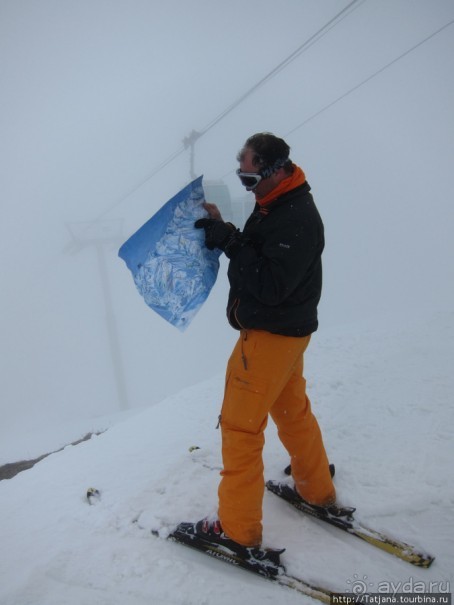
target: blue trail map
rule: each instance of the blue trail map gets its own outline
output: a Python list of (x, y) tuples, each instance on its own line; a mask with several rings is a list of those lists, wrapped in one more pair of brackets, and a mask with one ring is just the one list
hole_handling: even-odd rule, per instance
[(120, 247), (119, 256), (125, 261), (133, 276), (135, 284), (145, 303), (162, 317), (181, 331), (186, 329), (208, 296), (216, 280), (219, 268), (220, 250), (209, 251), (204, 244), (204, 230), (194, 229), (194, 221), (208, 215), (203, 206), (205, 199), (201, 175), (183, 189), (171, 199), (148, 221)]

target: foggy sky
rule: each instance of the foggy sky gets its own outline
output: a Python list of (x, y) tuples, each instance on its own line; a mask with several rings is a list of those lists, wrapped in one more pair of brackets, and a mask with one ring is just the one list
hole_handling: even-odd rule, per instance
[[(150, 179), (148, 175), (181, 146), (184, 136), (202, 129), (349, 3), (338, 0), (283, 0), (278, 6), (269, 0), (196, 0), (192, 2), (143, 0), (0, 0), (0, 74), (1, 96), (0, 175), (2, 215), (0, 225), (1, 265), (1, 436), (15, 432), (24, 442), (28, 432), (65, 419), (100, 416), (120, 409), (113, 369), (96, 243), (103, 250), (130, 408), (148, 405), (186, 386), (222, 371), (237, 335), (227, 324), (225, 261), (212, 295), (184, 335), (146, 307), (117, 253), (118, 247), (190, 179), (187, 151)], [(336, 27), (240, 105), (196, 143), (195, 171), (209, 179), (224, 179), (233, 198), (245, 194), (234, 173), (236, 153), (248, 136), (263, 129), (288, 139), (292, 159), (304, 169), (325, 224), (324, 291), (320, 311), (321, 331), (357, 321), (405, 320), (408, 313), (428, 314), (453, 309), (452, 173), (454, 152), (454, 25), (447, 28), (303, 126), (297, 126), (454, 18), (453, 0), (366, 0)], [(100, 217), (92, 239), (78, 249), (71, 246), (70, 228), (86, 234), (89, 224)], [(100, 244), (102, 237), (118, 220), (122, 225), (116, 241)]]

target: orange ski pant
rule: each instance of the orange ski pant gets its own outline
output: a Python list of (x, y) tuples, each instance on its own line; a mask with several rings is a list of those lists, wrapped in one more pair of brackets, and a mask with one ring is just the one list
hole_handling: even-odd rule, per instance
[(311, 337), (288, 337), (257, 330), (243, 330), (228, 362), (224, 398), (221, 415), (223, 470), (218, 492), (219, 498), (219, 518), (224, 531), (232, 539), (246, 546), (260, 545), (262, 540), (262, 503), (264, 492), (264, 470), (262, 458), (265, 431), (269, 413), (277, 426), (279, 438), (290, 455), (293, 477), (297, 490), (302, 497), (311, 503), (324, 504), (335, 499), (335, 491), (329, 470), (329, 465), (318, 423), (311, 410), (311, 405), (306, 393), (306, 383), (303, 377), (303, 356)]

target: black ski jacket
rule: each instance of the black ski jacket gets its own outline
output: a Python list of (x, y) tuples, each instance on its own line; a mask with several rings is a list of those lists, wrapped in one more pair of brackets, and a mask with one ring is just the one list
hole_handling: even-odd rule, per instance
[(257, 205), (245, 225), (243, 232), (238, 234), (237, 245), (231, 247), (230, 261), (228, 271), (230, 286), (227, 314), (230, 324), (236, 329), (257, 329), (288, 336), (304, 337), (317, 330), (318, 325), (317, 310), (322, 288), (322, 266), (321, 257), (324, 246), (324, 230), (322, 221), (310, 192), (310, 186), (305, 183), (285, 193), (264, 208)]

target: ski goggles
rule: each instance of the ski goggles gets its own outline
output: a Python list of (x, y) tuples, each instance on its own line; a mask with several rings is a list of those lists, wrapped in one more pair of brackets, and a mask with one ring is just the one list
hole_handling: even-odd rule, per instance
[(259, 172), (242, 172), (240, 168), (236, 172), (242, 183), (246, 188), (247, 191), (251, 191), (255, 189), (260, 182), (260, 181), (268, 178), (275, 172), (280, 168), (292, 161), (287, 158), (278, 158), (272, 166), (262, 166)]
[(264, 177), (261, 173), (242, 172), (240, 168), (236, 172), (237, 176), (239, 177), (241, 182), (245, 187), (247, 191), (251, 191), (255, 189), (259, 183)]

